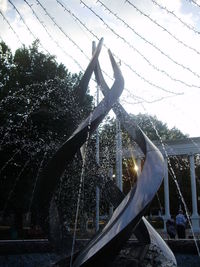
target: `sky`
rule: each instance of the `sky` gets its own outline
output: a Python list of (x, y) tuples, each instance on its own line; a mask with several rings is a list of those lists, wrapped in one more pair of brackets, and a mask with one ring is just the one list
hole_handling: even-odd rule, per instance
[[(113, 82), (113, 74), (107, 51), (108, 47), (113, 52), (114, 56), (120, 67), (125, 80), (125, 86), (124, 91), (120, 98), (120, 102), (128, 112), (133, 114), (146, 113), (155, 116), (160, 120), (167, 124), (169, 128), (175, 127), (191, 137), (200, 137), (199, 111), (198, 113), (200, 94), (200, 1), (196, 0), (88, 0), (9, 0), (0, 0), (0, 38), (11, 48), (13, 52), (24, 44), (28, 47), (37, 37), (40, 42), (40, 49), (56, 56), (56, 60), (63, 63), (69, 71), (73, 73), (85, 70), (91, 57), (92, 41), (98, 42), (100, 38), (104, 37), (104, 43), (99, 60), (107, 82), (111, 87)], [(96, 88), (95, 81), (90, 82), (90, 92), (96, 97)]]

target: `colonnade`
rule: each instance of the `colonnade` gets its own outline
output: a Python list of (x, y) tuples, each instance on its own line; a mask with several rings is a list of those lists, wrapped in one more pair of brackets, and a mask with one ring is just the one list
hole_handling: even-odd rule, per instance
[[(197, 199), (196, 180), (195, 169), (194, 154), (191, 154), (187, 156), (189, 156), (190, 170), (191, 189), (192, 201), (192, 211), (191, 220), (194, 232), (200, 232), (200, 217), (198, 213), (197, 203), (198, 199)], [(165, 160), (165, 165), (164, 184), (164, 194), (165, 210), (164, 221), (166, 226), (166, 222), (171, 216), (170, 211), (170, 207), (169, 194), (170, 196), (169, 190), (168, 171), (168, 161), (166, 157)]]
[[(191, 221), (194, 232), (200, 232), (200, 217), (198, 213), (198, 207), (197, 202), (198, 204), (197, 187), (196, 183), (195, 164), (195, 155), (200, 153), (200, 136), (195, 138), (189, 138), (181, 140), (163, 142), (163, 144), (161, 145), (155, 142), (156, 145), (159, 149), (163, 155), (165, 160), (164, 181), (164, 197), (165, 213), (163, 217), (165, 224), (165, 230), (166, 228), (166, 221), (171, 217), (170, 210), (170, 200), (169, 179), (168, 175), (169, 165), (169, 160), (170, 156), (186, 156), (189, 158), (190, 170), (191, 193), (192, 199), (192, 206)], [(133, 154), (136, 159), (138, 165), (140, 170), (140, 160), (143, 156), (141, 153), (141, 151), (134, 147), (135, 148), (123, 149), (123, 158), (130, 158)], [(200, 201), (200, 195), (199, 198)]]

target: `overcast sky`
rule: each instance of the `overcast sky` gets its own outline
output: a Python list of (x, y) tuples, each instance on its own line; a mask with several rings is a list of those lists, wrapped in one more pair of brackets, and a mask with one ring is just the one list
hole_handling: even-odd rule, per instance
[[(107, 48), (111, 49), (120, 65), (125, 81), (125, 88), (120, 100), (127, 111), (136, 114), (140, 112), (155, 115), (171, 128), (175, 126), (192, 137), (200, 136), (199, 110), (200, 90), (200, 70), (199, 66), (200, 56), (200, 0), (195, 6), (194, 1), (186, 0), (106, 0), (98, 1), (94, 0), (39, 0), (0, 0), (0, 37), (10, 46), (13, 52), (23, 44), (29, 46), (35, 38), (39, 38), (42, 50), (46, 49), (50, 53), (56, 55), (58, 62), (64, 63), (70, 72), (78, 72), (85, 69), (91, 56), (92, 41), (104, 37), (104, 45), (100, 58), (101, 67), (109, 75), (105, 77), (110, 86), (113, 82), (109, 77), (113, 76), (107, 52)], [(90, 87), (91, 93), (95, 95), (95, 84), (91, 82)]]

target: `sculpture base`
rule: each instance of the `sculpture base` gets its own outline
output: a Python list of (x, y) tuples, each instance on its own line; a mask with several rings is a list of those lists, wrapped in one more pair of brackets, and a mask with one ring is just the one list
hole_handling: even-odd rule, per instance
[[(22, 263), (24, 267), (40, 266), (43, 267), (60, 267), (64, 266), (67, 267), (67, 263), (69, 263), (69, 258), (56, 255), (52, 250), (52, 247), (49, 245), (48, 240), (24, 240), (8, 241), (0, 241), (0, 267), (6, 266), (7, 267), (22, 267)], [(164, 262), (164, 257), (160, 254), (159, 250), (151, 245), (149, 249), (144, 244), (140, 244), (135, 240), (129, 240), (124, 246), (111, 267), (124, 267), (126, 266), (137, 267), (139, 263), (143, 267), (151, 267), (153, 262), (157, 261), (158, 264), (156, 266), (161, 267), (159, 266), (174, 266), (170, 263), (165, 262), (165, 265), (161, 265), (161, 262)], [(200, 267), (200, 259), (197, 254), (194, 243), (194, 240), (190, 239), (185, 239), (183, 240), (166, 240), (169, 246), (175, 254), (177, 259), (178, 267), (189, 267), (187, 266)], [(81, 240), (82, 246), (89, 241), (87, 240)], [(189, 262), (193, 262), (193, 264), (184, 265)], [(199, 246), (200, 248), (200, 241), (198, 241)]]

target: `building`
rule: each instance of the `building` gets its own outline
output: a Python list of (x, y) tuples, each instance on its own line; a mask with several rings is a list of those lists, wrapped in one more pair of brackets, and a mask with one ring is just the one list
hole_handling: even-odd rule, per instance
[[(169, 163), (169, 158), (172, 156), (187, 156), (189, 160), (190, 166), (190, 177), (191, 185), (192, 205), (192, 209), (191, 220), (194, 233), (195, 232), (200, 232), (200, 217), (198, 213), (198, 209), (197, 205), (198, 197), (200, 200), (200, 196), (197, 196), (197, 190), (195, 170), (195, 155), (200, 154), (200, 137), (190, 138), (179, 140), (168, 141), (158, 142), (153, 142), (159, 149), (163, 155), (165, 162), (164, 185), (164, 193), (165, 213), (163, 217), (166, 226), (166, 221), (170, 218), (171, 214), (170, 213), (170, 203), (169, 199), (170, 195), (169, 188), (168, 171), (171, 167)], [(136, 160), (139, 168), (140, 168), (140, 163), (143, 155), (139, 147), (131, 147), (123, 149), (123, 158), (129, 158), (133, 156)]]

